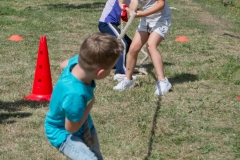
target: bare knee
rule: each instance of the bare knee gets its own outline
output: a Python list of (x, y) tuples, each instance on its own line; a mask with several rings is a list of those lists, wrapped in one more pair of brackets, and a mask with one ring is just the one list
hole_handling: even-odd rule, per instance
[(137, 58), (138, 54), (138, 52), (139, 52), (141, 48), (139, 49), (135, 47), (130, 47), (128, 54), (128, 56), (133, 56), (131, 57)]
[(147, 43), (146, 45), (146, 49), (147, 49), (149, 55), (151, 56), (152, 54), (159, 53), (157, 49), (157, 46)]

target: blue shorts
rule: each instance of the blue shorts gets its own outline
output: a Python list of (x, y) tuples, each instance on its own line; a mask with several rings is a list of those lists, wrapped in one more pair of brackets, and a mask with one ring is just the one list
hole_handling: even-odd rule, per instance
[(92, 147), (92, 152), (86, 145), (83, 141), (82, 137), (73, 135), (73, 134), (68, 135), (66, 139), (57, 149), (67, 157), (72, 160), (104, 160), (100, 151), (100, 147), (96, 131), (94, 127), (91, 130), (91, 135), (94, 137), (95, 141), (95, 142)]

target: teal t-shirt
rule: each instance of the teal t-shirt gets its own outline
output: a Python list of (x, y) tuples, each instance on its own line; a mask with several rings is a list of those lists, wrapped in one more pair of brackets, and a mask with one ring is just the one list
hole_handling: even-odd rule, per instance
[[(46, 136), (52, 145), (56, 147), (62, 144), (70, 133), (65, 129), (65, 118), (71, 121), (76, 122), (80, 121), (84, 115), (84, 111), (88, 104), (94, 96), (95, 81), (93, 81), (91, 87), (85, 84), (72, 75), (71, 71), (74, 66), (78, 63), (78, 55), (69, 60), (67, 67), (63, 71), (53, 90), (49, 106), (49, 110), (46, 115), (45, 124), (44, 122)], [(73, 135), (80, 135), (83, 133), (84, 125)], [(89, 127), (92, 128), (93, 124), (90, 114), (89, 113), (88, 118)]]

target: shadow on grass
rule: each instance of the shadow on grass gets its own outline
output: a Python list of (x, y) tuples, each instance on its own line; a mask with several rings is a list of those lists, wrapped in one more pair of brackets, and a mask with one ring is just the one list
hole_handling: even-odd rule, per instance
[[(193, 74), (187, 73), (181, 73), (183, 74), (179, 74), (169, 78), (168, 79), (172, 85), (186, 82), (190, 82), (197, 81), (199, 80), (198, 76)], [(155, 72), (154, 74), (151, 70), (150, 72), (148, 72), (151, 77), (152, 75), (153, 80), (154, 78), (156, 82), (158, 80), (155, 74)]]
[[(145, 68), (146, 68), (147, 72), (149, 73), (154, 67), (152, 63), (153, 62), (145, 64), (143, 63), (142, 67)], [(170, 66), (174, 64), (172, 63), (164, 62), (163, 65), (166, 66)], [(135, 66), (139, 68), (141, 66), (138, 64)]]
[[(161, 97), (159, 96), (157, 101), (157, 105), (153, 119), (151, 133), (149, 140), (148, 148), (148, 152), (145, 158), (143, 159), (146, 160), (150, 159), (152, 150), (153, 138), (154, 140), (156, 126), (157, 124), (157, 118), (159, 111), (161, 107)], [(198, 79), (197, 75), (190, 74), (186, 73), (182, 74), (180, 74), (175, 76), (171, 78), (169, 78), (169, 80), (172, 84), (181, 83), (192, 81), (197, 81)], [(150, 76), (151, 75), (157, 82), (157, 78), (153, 72), (148, 72)]]
[[(0, 109), (1, 111), (5, 111), (4, 113), (0, 113), (0, 124), (10, 124), (15, 122), (17, 121), (13, 120), (10, 118), (23, 118), (28, 117), (32, 115), (32, 113), (26, 112), (21, 112), (22, 108), (26, 107), (35, 108), (47, 107), (49, 102), (30, 101), (19, 100), (17, 101), (9, 102), (5, 102), (0, 100)], [(7, 120), (9, 119), (11, 119), (11, 120)]]
[(16, 112), (14, 113), (0, 113), (0, 124), (10, 124), (16, 122), (15, 120), (8, 120), (6, 119), (13, 118), (23, 118), (31, 116), (33, 114), (26, 112)]
[[(168, 78), (171, 84), (174, 84), (187, 82), (191, 82), (199, 80), (197, 75), (187, 73), (183, 73), (181, 74), (175, 75), (174, 77)], [(147, 69), (148, 74), (156, 81), (158, 80), (155, 74), (152, 70), (154, 67), (152, 63), (147, 63), (149, 64), (143, 64), (143, 67)], [(172, 63), (164, 62), (163, 66), (164, 65), (165, 66), (169, 66), (173, 65)], [(140, 65), (136, 66), (139, 67), (139, 66)]]
[(157, 119), (159, 111), (161, 107), (161, 102), (160, 104), (161, 100), (161, 97), (159, 96), (157, 101), (157, 105), (153, 119), (151, 132), (150, 135), (148, 147), (148, 152), (144, 159), (144, 160), (148, 160), (149, 159), (151, 155), (152, 149), (153, 140), (155, 135), (155, 131), (157, 123)]
[(48, 106), (48, 104), (49, 102), (32, 101), (27, 101), (21, 100), (10, 102), (5, 102), (0, 100), (0, 110), (3, 110), (8, 112), (12, 112), (19, 111), (24, 107), (35, 108), (39, 108)]
[(187, 73), (184, 73), (180, 74), (170, 78), (168, 78), (171, 83), (174, 84), (179, 83), (190, 82), (197, 81), (199, 80), (197, 75)]
[(50, 9), (63, 9), (67, 10), (76, 9), (87, 9), (92, 8), (94, 10), (100, 8), (101, 8), (101, 11), (105, 5), (105, 3), (99, 2), (95, 2), (93, 3), (88, 3), (76, 5), (74, 4), (65, 3), (61, 3), (47, 4), (43, 6), (47, 6), (49, 10)]

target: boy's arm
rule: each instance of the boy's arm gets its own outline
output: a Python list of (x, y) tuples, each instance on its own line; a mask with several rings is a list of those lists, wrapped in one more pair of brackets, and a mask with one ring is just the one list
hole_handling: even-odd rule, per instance
[(157, 2), (157, 4), (155, 6), (148, 10), (142, 11), (137, 11), (136, 17), (145, 17), (155, 13), (163, 9), (165, 4), (165, 0), (156, 0)]
[(93, 98), (86, 108), (84, 112), (84, 114), (81, 120), (77, 122), (73, 122), (69, 120), (66, 118), (65, 121), (65, 128), (68, 132), (73, 133), (77, 132), (82, 125), (83, 125), (86, 120), (91, 109), (92, 109), (95, 98), (93, 96)]

